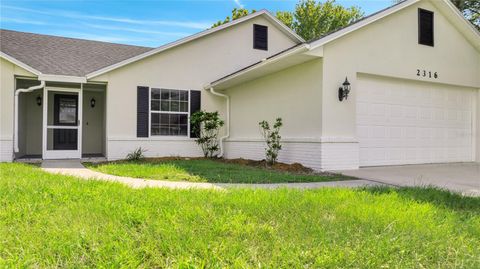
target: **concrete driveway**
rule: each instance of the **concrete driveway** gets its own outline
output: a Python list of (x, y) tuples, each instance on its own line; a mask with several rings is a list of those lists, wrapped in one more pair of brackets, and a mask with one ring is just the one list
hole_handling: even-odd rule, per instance
[(465, 195), (474, 196), (480, 196), (480, 163), (457, 163), (453, 164), (439, 164), (417, 165), (393, 166), (377, 167), (361, 168), (357, 170), (341, 171), (342, 174), (359, 178), (366, 179), (396, 186), (434, 186), (461, 193)]

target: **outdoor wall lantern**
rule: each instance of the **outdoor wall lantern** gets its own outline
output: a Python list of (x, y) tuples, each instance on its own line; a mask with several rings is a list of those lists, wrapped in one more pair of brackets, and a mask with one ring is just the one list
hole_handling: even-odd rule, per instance
[(37, 105), (40, 106), (42, 105), (42, 98), (39, 94), (39, 96), (37, 96), (36, 101)]
[(346, 77), (345, 81), (339, 89), (338, 96), (340, 101), (347, 100), (349, 94), (351, 89), (350, 84), (347, 77)]
[(96, 104), (96, 100), (93, 98), (90, 100), (90, 104), (92, 108), (94, 108)]

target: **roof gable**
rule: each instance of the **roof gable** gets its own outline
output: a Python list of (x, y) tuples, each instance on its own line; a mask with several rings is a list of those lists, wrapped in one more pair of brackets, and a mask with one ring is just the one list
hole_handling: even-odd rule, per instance
[(362, 28), (385, 17), (411, 6), (421, 1), (429, 1), (445, 14), (444, 15), (450, 19), (452, 24), (454, 24), (477, 50), (480, 50), (480, 33), (471, 23), (467, 21), (456, 7), (448, 0), (439, 0), (435, 1), (427, 0), (406, 0), (385, 9), (363, 18), (356, 22), (348, 26), (309, 42), (312, 50), (316, 48), (320, 47), (337, 39), (352, 32)]
[(296, 43), (303, 43), (306, 41), (292, 30), (286, 26), (275, 17), (266, 10), (261, 10), (230, 22), (217, 27), (208, 29), (204, 31), (198, 33), (173, 42), (136, 56), (106, 67), (91, 73), (87, 74), (87, 80), (101, 75), (116, 69), (143, 59), (181, 45), (198, 39), (211, 34), (215, 33), (260, 16), (263, 16), (282, 32)]

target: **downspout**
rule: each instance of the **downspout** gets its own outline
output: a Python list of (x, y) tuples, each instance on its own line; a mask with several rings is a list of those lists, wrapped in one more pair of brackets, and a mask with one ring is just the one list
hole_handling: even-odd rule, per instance
[(230, 123), (230, 99), (228, 95), (223, 94), (216, 92), (212, 86), (210, 86), (210, 92), (214, 95), (225, 98), (226, 100), (226, 134), (222, 137), (220, 139), (220, 155), (219, 153), (218, 157), (223, 157), (224, 153), (224, 140), (229, 137)]
[(18, 89), (15, 91), (14, 110), (14, 152), (17, 153), (19, 152), (18, 137), (19, 128), (18, 127), (19, 121), (18, 123), (19, 113), (19, 94), (22, 93), (26, 93), (43, 88), (44, 88), (45, 84), (45, 81), (41, 81), (40, 85), (30, 87), (26, 89)]

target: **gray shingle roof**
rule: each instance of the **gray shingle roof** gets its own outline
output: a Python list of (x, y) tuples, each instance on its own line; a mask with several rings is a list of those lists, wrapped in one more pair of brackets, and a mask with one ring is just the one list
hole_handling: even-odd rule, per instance
[(105, 67), (154, 49), (152, 48), (135, 46), (103, 42), (45, 35), (29, 33), (0, 29), (0, 51), (37, 70), (44, 74), (76, 76), (82, 76)]

